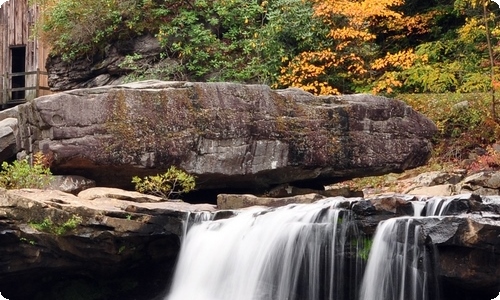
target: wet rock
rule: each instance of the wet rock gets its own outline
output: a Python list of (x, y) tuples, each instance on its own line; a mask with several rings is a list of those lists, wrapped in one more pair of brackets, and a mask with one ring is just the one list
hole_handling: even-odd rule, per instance
[(355, 202), (352, 206), (352, 210), (355, 215), (355, 219), (357, 220), (362, 231), (368, 234), (372, 234), (375, 232), (376, 228), (380, 222), (391, 218), (403, 216), (413, 216), (414, 210), (411, 201), (416, 201), (417, 198), (407, 195), (382, 195), (377, 197), (369, 198), (366, 200), (362, 200)]
[(500, 235), (499, 237), (500, 224), (499, 220), (481, 218), (477, 216), (462, 217), (458, 216), (454, 217), (446, 217), (438, 220), (434, 219), (422, 219), (421, 221), (428, 236), (432, 240), (432, 244), (437, 247), (438, 253), (439, 275), (441, 279), (456, 288), (460, 287), (469, 290), (482, 291), (489, 291), (496, 290), (497, 294), (500, 285)]

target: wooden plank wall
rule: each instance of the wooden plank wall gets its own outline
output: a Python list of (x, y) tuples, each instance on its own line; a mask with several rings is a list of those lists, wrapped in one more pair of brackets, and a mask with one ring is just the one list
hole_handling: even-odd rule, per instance
[[(11, 73), (12, 68), (11, 63), (11, 54), (10, 49), (13, 47), (26, 46), (25, 72), (40, 70), (45, 72), (45, 62), (48, 55), (49, 49), (42, 44), (39, 40), (32, 38), (34, 34), (33, 29), (34, 24), (39, 15), (39, 7), (36, 1), (31, 1), (32, 5), (27, 4), (29, 0), (9, 0), (0, 7), (0, 46), (1, 50), (0, 57), (0, 74)], [(36, 86), (36, 76), (26, 76), (26, 86)], [(40, 76), (39, 84), (42, 86), (48, 86), (47, 76)], [(31, 100), (35, 95), (35, 91), (27, 91), (26, 98)], [(48, 94), (48, 91), (42, 91), (41, 94)], [(2, 82), (0, 82), (0, 88), (2, 88)]]
[[(9, 1), (0, 6), (0, 74), (4, 73), (5, 67), (7, 63), (9, 53), (7, 37), (8, 37), (7, 32), (8, 13), (7, 4)], [(4, 82), (0, 76), (0, 90), (3, 90), (4, 86)], [(0, 93), (0, 103), (4, 103), (3, 97), (3, 93)]]

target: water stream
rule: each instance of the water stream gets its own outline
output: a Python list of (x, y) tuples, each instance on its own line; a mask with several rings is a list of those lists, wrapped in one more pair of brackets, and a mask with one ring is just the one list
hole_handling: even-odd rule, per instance
[[(380, 222), (372, 242), (364, 233), (359, 231), (349, 209), (349, 200), (342, 198), (329, 198), (313, 204), (296, 204), (274, 209), (255, 207), (240, 211), (233, 217), (217, 220), (204, 213), (186, 227), (187, 233), (183, 240), (179, 259), (170, 292), (165, 300), (363, 300), (439, 300), (437, 289), (429, 287), (433, 282), (430, 254), (421, 237), (418, 216), (423, 209), (422, 203), (415, 206), (416, 217), (399, 217)], [(427, 215), (441, 215), (449, 203), (436, 201), (427, 202), (425, 209)]]

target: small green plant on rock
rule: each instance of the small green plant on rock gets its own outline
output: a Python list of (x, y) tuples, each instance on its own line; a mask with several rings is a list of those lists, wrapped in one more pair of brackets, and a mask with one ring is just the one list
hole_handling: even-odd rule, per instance
[(359, 246), (358, 252), (358, 256), (365, 261), (367, 261), (373, 244), (373, 240), (367, 237), (365, 237), (357, 240), (358, 248)]
[(195, 187), (195, 177), (173, 166), (168, 169), (166, 173), (153, 176), (148, 176), (141, 178), (135, 175), (132, 179), (132, 183), (134, 183), (136, 191), (143, 193), (157, 196), (166, 199), (170, 199), (181, 194), (192, 191)]
[(4, 162), (1, 164), (2, 170), (0, 173), (0, 187), (8, 189), (35, 188), (45, 188), (52, 180), (50, 168), (45, 163), (46, 160), (44, 154), (38, 153), (33, 156), (33, 162), (32, 166), (27, 158), (15, 161), (11, 164)]
[(67, 221), (61, 224), (57, 224), (53, 222), (50, 218), (46, 218), (41, 222), (38, 223), (34, 222), (30, 222), (29, 225), (33, 228), (39, 231), (56, 234), (57, 235), (62, 235), (77, 228), (82, 222), (82, 218), (78, 215), (72, 215)]

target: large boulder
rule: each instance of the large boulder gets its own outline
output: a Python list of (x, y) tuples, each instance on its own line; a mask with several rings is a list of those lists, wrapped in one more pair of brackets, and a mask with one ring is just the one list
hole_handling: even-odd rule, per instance
[(52, 168), (55, 173), (81, 175), (94, 180), (98, 186), (129, 187), (132, 176), (150, 175), (165, 171), (170, 165), (175, 165), (196, 176), (199, 189), (241, 189), (262, 191), (279, 184), (293, 182), (303, 183), (307, 187), (316, 187), (343, 178), (403, 171), (426, 163), (431, 150), (430, 138), (437, 129), (432, 122), (402, 102), (382, 97), (363, 95), (317, 97), (297, 89), (274, 90), (262, 85), (245, 85), (233, 83), (203, 83), (147, 81), (131, 84), (70, 91), (42, 97), (19, 107), (21, 136), (24, 149), (40, 150), (54, 158)]

